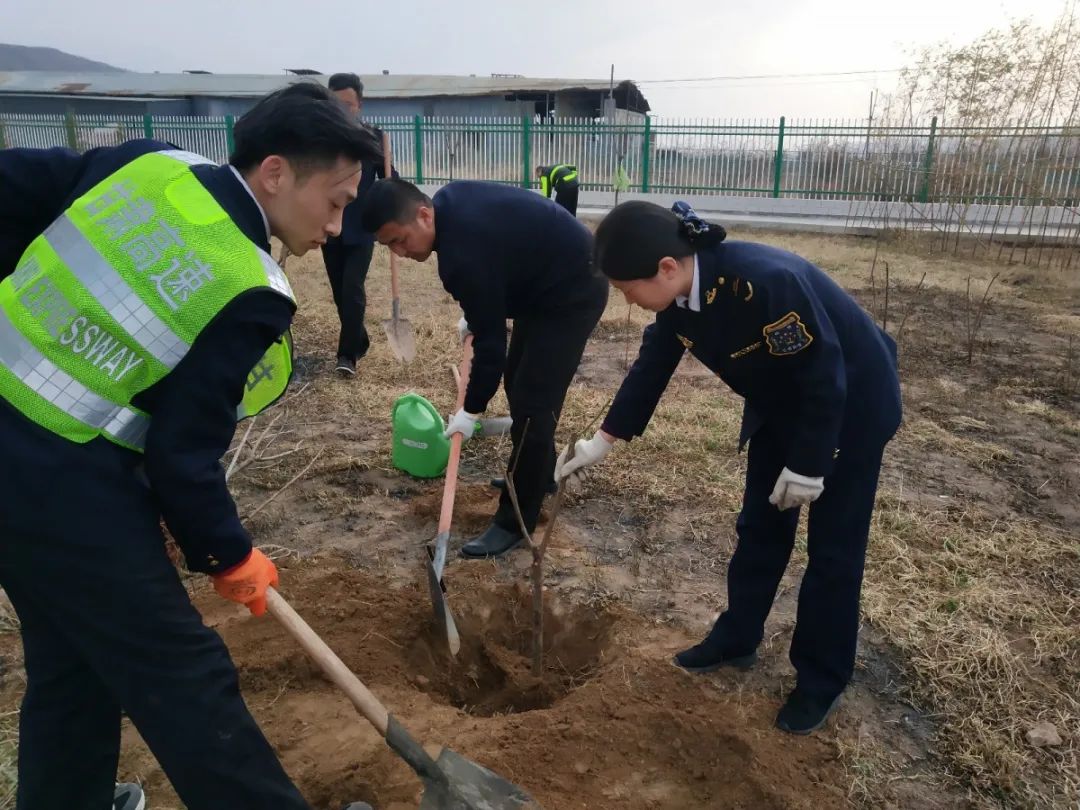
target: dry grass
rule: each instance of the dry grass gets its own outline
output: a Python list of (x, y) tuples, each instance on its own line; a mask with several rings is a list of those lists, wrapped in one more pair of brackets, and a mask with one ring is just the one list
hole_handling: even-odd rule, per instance
[(17, 633), (20, 629), (20, 621), (7, 595), (0, 588), (0, 634), (5, 633)]
[[(1021, 265), (1000, 267), (966, 256), (942, 256), (928, 238), (907, 234), (881, 237), (877, 267), (878, 285), (883, 285), (883, 263), (889, 262), (892, 279), (914, 288), (925, 271), (929, 282), (937, 289), (963, 294), (967, 278), (988, 281), (996, 272), (1001, 272), (1000, 283), (1007, 284), (1035, 282), (1039, 285), (1057, 289), (1080, 289), (1080, 278), (1076, 273), (1057, 268), (1040, 268), (1036, 277), (1032, 269)], [(762, 232), (744, 237), (762, 241), (797, 253), (824, 267), (845, 286), (859, 288), (869, 285), (871, 262), (875, 248), (875, 238)]]
[[(882, 494), (875, 517), (864, 599), (864, 613), (903, 654), (903, 664), (913, 678), (914, 693), (940, 717), (943, 748), (980, 796), (1019, 806), (1061, 807), (1080, 795), (1080, 694), (1077, 689), (1080, 672), (1080, 545), (1075, 538), (1022, 518), (996, 522), (974, 511), (941, 510), (936, 512), (914, 508), (889, 493)], [(1067, 739), (1062, 748), (1034, 750), (1025, 740), (1025, 730), (1042, 718), (1052, 721)]]
[(0, 715), (0, 808), (14, 808), (17, 783), (18, 725), (18, 711), (10, 711)]
[(904, 433), (906, 440), (921, 448), (938, 451), (964, 460), (977, 469), (984, 470), (1005, 465), (1013, 461), (1013, 453), (1008, 448), (987, 439), (979, 439), (957, 434), (957, 431), (968, 432), (972, 431), (985, 432), (989, 430), (989, 426), (984, 422), (968, 417), (956, 417), (950, 421), (950, 430), (926, 418), (916, 417), (906, 423)]
[(1072, 436), (1080, 436), (1080, 419), (1072, 416), (1063, 410), (1036, 398), (1037, 399), (1006, 399), (1006, 406), (1023, 415), (1037, 418), (1059, 429), (1067, 435)]

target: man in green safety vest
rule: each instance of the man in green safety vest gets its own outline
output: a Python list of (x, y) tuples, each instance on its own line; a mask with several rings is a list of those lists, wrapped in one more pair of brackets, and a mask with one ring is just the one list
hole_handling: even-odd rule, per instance
[(555, 195), (555, 202), (560, 205), (572, 215), (576, 216), (579, 186), (578, 173), (576, 166), (565, 164), (559, 164), (551, 166), (537, 166), (535, 175), (540, 179), (541, 190), (547, 198), (551, 198), (553, 191)]
[(233, 152), (226, 167), (159, 141), (141, 140), (80, 155), (70, 150), (0, 149), (0, 579), (20, 618), (28, 680), (21, 716), (17, 810), (144, 807), (138, 787), (115, 785), (122, 709), (129, 715), (189, 810), (224, 808), (308, 809), (243, 703), (232, 662), (218, 634), (204, 626), (166, 552), (159, 523), (162, 517), (183, 551), (188, 568), (211, 575), (216, 592), (262, 615), (267, 588), (279, 581), (275, 565), (252, 544), (225, 485), (220, 461), (240, 419), (262, 411), (283, 394), (293, 367), (288, 329), (296, 306), (288, 281), (269, 253), (272, 234), (299, 256), (340, 232), (342, 210), (356, 195), (363, 160), (381, 160), (379, 139), (351, 120), (328, 90), (312, 83), (292, 85), (265, 98), (235, 124)]

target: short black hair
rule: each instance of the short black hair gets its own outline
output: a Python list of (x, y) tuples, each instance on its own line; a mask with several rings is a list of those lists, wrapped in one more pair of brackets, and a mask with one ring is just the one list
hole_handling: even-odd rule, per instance
[(653, 278), (657, 274), (660, 260), (666, 257), (678, 259), (693, 255), (699, 248), (712, 246), (724, 240), (726, 234), (722, 227), (714, 225), (700, 235), (691, 236), (679, 217), (667, 208), (644, 201), (629, 201), (616, 206), (601, 222), (596, 231), (594, 253), (596, 267), (608, 278), (620, 281), (628, 281)]
[(381, 139), (372, 128), (352, 120), (339, 101), (328, 89), (315, 82), (299, 82), (273, 92), (259, 100), (234, 126), (234, 147), (228, 162), (240, 171), (254, 167), (271, 155), (280, 155), (288, 160), (300, 174), (332, 166), (340, 159), (382, 162), (383, 156)]
[(364, 90), (363, 84), (358, 75), (354, 73), (335, 73), (329, 77), (328, 84), (329, 90), (334, 91), (338, 91), (348, 89), (354, 90), (358, 99), (362, 99)]
[(415, 185), (399, 178), (392, 177), (376, 181), (366, 195), (362, 212), (362, 227), (369, 233), (375, 233), (388, 222), (406, 224), (415, 218), (417, 209), (422, 206), (431, 206), (431, 200)]

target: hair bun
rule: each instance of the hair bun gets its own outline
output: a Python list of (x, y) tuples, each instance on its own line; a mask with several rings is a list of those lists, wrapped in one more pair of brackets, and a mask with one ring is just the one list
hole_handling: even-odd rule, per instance
[(722, 226), (709, 223), (700, 218), (689, 204), (683, 201), (677, 201), (672, 206), (671, 210), (679, 220), (680, 226), (688, 239), (693, 245), (705, 242), (712, 244), (722, 242), (726, 237), (726, 232)]

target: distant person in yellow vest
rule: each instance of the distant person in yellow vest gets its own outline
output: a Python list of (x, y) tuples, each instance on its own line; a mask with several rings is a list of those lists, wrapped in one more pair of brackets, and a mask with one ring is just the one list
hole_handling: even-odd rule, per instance
[(555, 195), (555, 201), (572, 215), (576, 217), (579, 187), (578, 172), (576, 166), (565, 164), (559, 164), (551, 166), (537, 166), (535, 175), (540, 179), (541, 190), (547, 198), (551, 198), (553, 191)]
[(267, 588), (279, 581), (275, 565), (252, 544), (226, 486), (221, 461), (240, 418), (257, 413), (283, 394), (291, 373), (290, 323), (296, 306), (288, 281), (269, 253), (271, 235), (300, 256), (340, 232), (343, 209), (355, 198), (363, 160), (379, 160), (381, 148), (373, 134), (350, 119), (334, 96), (316, 84), (297, 84), (265, 97), (235, 125), (235, 148), (226, 167), (164, 143), (142, 139), (80, 155), (69, 150), (0, 150), (0, 582), (20, 616), (27, 678), (19, 732), (18, 810), (142, 810), (146, 801), (137, 785), (116, 785), (122, 709), (129, 716), (189, 810), (241, 809), (308, 810), (242, 701), (234, 666), (220, 637), (204, 625), (167, 555), (159, 522), (162, 517), (182, 549), (189, 569), (211, 575), (217, 593), (262, 615)]

